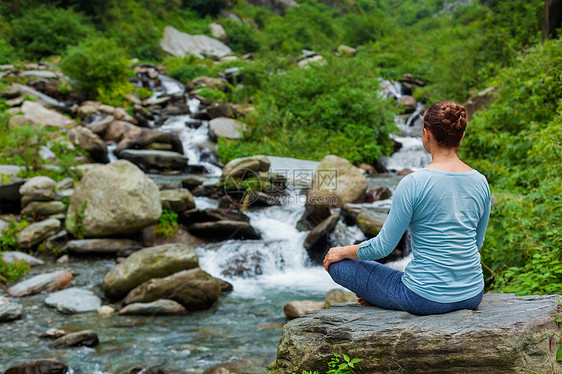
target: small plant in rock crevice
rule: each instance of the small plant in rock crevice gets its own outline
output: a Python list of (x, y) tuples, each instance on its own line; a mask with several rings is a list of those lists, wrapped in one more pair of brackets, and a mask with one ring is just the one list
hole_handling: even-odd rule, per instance
[(173, 237), (177, 234), (179, 226), (178, 223), (178, 214), (172, 210), (164, 209), (163, 208), (161, 216), (155, 228), (155, 233), (158, 237), (163, 238)]

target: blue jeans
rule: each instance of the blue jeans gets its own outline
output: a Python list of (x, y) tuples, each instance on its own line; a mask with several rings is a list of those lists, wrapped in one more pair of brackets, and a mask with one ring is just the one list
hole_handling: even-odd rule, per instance
[(381, 308), (405, 311), (418, 315), (440, 314), (462, 309), (476, 309), (482, 300), (483, 290), (477, 295), (466, 300), (450, 303), (443, 303), (432, 301), (418, 295), (406, 287), (402, 281), (403, 272), (397, 271), (375, 261), (370, 261), (346, 259), (339, 262), (330, 264), (328, 271), (330, 275), (335, 282), (352, 291), (373, 305)]

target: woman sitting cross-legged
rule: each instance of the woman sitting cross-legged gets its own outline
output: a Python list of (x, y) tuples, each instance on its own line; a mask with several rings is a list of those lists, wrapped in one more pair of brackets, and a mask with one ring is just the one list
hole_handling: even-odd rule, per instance
[[(432, 163), (403, 178), (397, 186), (389, 215), (381, 231), (377, 236), (358, 245), (331, 248), (325, 256), (324, 266), (334, 281), (356, 293), (360, 304), (396, 310), (401, 310), (420, 315), (445, 313), (460, 309), (476, 309), (482, 300), (484, 284), (479, 252), (483, 243), (490, 212), (491, 195), (485, 177), (459, 159), (457, 151), (464, 134), (467, 121), (464, 107), (451, 101), (441, 101), (430, 106), (424, 116), (424, 125), (422, 137), (425, 150), (432, 155)], [(413, 259), (403, 272), (397, 271), (375, 261), (388, 255), (396, 246), (407, 228), (411, 234)]]

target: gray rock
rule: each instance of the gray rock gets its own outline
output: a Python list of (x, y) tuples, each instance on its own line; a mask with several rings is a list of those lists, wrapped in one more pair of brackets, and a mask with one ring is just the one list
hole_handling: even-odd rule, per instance
[(103, 285), (104, 292), (109, 298), (117, 299), (126, 296), (129, 291), (144, 282), (154, 278), (162, 278), (182, 270), (194, 268), (198, 266), (198, 258), (194, 251), (190, 246), (183, 244), (166, 244), (160, 246), (145, 248), (131, 255), (124, 261), (118, 264), (104, 276)]
[(80, 332), (70, 333), (65, 335), (55, 340), (50, 346), (52, 348), (58, 348), (77, 347), (81, 346), (94, 347), (99, 344), (99, 339), (97, 335), (94, 331), (89, 330), (85, 330)]
[(166, 169), (181, 170), (187, 168), (188, 157), (177, 152), (152, 150), (134, 150), (126, 149), (119, 153), (118, 157), (129, 161), (144, 169), (154, 168), (159, 169)]
[(358, 297), (352, 292), (347, 290), (341, 289), (333, 289), (328, 292), (326, 296), (324, 308), (328, 308), (335, 304), (347, 302), (357, 302)]
[(41, 274), (18, 283), (8, 289), (8, 293), (12, 296), (17, 297), (36, 294), (42, 291), (49, 291), (57, 288), (61, 289), (67, 286), (72, 279), (72, 274), (63, 270), (64, 271), (59, 271)]
[(340, 207), (346, 203), (355, 202), (362, 202), (368, 185), (366, 178), (362, 172), (348, 161), (337, 156), (329, 155), (323, 158), (315, 173), (307, 199), (307, 203), (314, 203)]
[(185, 307), (189, 311), (202, 310), (210, 308), (220, 295), (221, 291), (220, 282), (199, 268), (196, 268), (188, 270), (184, 270), (164, 278), (158, 278), (152, 279), (131, 290), (124, 300), (125, 305), (137, 302), (149, 302), (161, 299), (170, 299), (176, 301)]
[(164, 35), (160, 43), (161, 48), (166, 52), (177, 57), (182, 57), (189, 53), (194, 55), (202, 59), (206, 57), (221, 58), (227, 55), (232, 54), (232, 50), (227, 46), (218, 40), (209, 37), (204, 35), (191, 35), (181, 32), (170, 26), (167, 26), (164, 30)]
[(258, 177), (257, 173), (261, 171), (265, 172), (269, 171), (270, 165), (270, 161), (267, 156), (262, 155), (253, 156), (240, 158), (233, 160), (226, 164), (223, 171), (222, 179), (233, 178), (242, 178), (249, 174)]
[(88, 128), (94, 133), (101, 137), (105, 132), (110, 125), (112, 123), (116, 120), (115, 119), (112, 115), (108, 115), (92, 123), (88, 124)]
[(27, 95), (35, 97), (39, 103), (48, 108), (49, 108), (64, 112), (68, 111), (68, 107), (64, 104), (53, 98), (40, 92), (29, 86), (24, 85), (16, 83), (13, 83), (12, 86), (19, 94), (24, 96)]
[(402, 107), (405, 114), (406, 113), (412, 113), (415, 111), (417, 104), (417, 100), (412, 96), (406, 95), (404, 95), (400, 97), (398, 101), (398, 105)]
[(548, 350), (547, 337), (560, 330), (554, 321), (552, 310), (560, 310), (556, 295), (518, 297), (512, 294), (486, 294), (477, 311), (461, 310), (441, 315), (415, 316), (406, 312), (387, 310), (355, 304), (338, 304), (324, 310), (310, 312), (301, 318), (288, 322), (284, 327), (277, 351), (277, 358), (269, 369), (276, 373), (285, 374), (307, 370), (323, 370), (335, 352), (364, 360), (358, 366), (364, 373), (412, 372), (435, 373), (509, 373), (547, 371), (560, 364), (555, 362), (555, 355)]
[(345, 45), (341, 45), (339, 46), (338, 46), (337, 50), (340, 55), (345, 55), (354, 56), (356, 53), (356, 49)]
[(19, 75), (23, 76), (41, 78), (51, 79), (55, 79), (58, 78), (57, 74), (51, 71), (45, 70), (25, 70), (27, 71), (22, 71)]
[(318, 302), (307, 300), (301, 300), (297, 301), (292, 301), (285, 304), (283, 310), (287, 318), (290, 319), (300, 318), (307, 313), (314, 310), (319, 310), (324, 308), (324, 302)]
[(71, 178), (65, 178), (56, 184), (56, 189), (59, 191), (61, 191), (74, 188), (74, 180)]
[[(21, 261), (25, 261), (31, 266), (43, 265), (44, 263), (43, 261), (36, 258), (30, 255), (21, 252), (15, 251), (8, 251), (3, 253), (2, 254), (2, 260), (6, 263), (13, 263)], [(0, 231), (1, 234), (1, 228)]]
[(112, 106), (103, 104), (97, 101), (83, 101), (76, 111), (77, 118), (84, 119), (89, 116), (95, 114), (99, 114), (103, 113), (112, 115), (116, 108)]
[(388, 210), (383, 208), (370, 207), (364, 206), (357, 206), (346, 204), (342, 210), (342, 215), (343, 215), (351, 219), (353, 223), (355, 223), (368, 238), (378, 235), (388, 216)]
[(186, 309), (182, 305), (175, 301), (166, 299), (160, 299), (153, 302), (147, 303), (136, 303), (130, 304), (126, 306), (119, 311), (119, 314), (124, 315), (145, 315), (149, 316), (156, 315), (173, 315), (182, 314), (186, 313)]
[(23, 168), (21, 166), (13, 165), (0, 165), (0, 174), (3, 174), (11, 177), (15, 177)]
[(38, 335), (39, 338), (48, 339), (49, 339), (53, 340), (61, 337), (67, 334), (65, 330), (54, 328), (49, 328), (48, 330)]
[(51, 235), (56, 233), (60, 229), (62, 225), (60, 221), (57, 219), (50, 218), (30, 225), (23, 229), (19, 234), (17, 238), (17, 246), (20, 248), (30, 248), (38, 244), (47, 238)]
[(29, 179), (21, 186), (19, 191), (21, 195), (25, 195), (32, 194), (41, 193), (44, 191), (53, 191), (56, 186), (56, 182), (52, 179), (48, 177), (42, 176), (38, 176)]
[(316, 55), (312, 57), (305, 58), (299, 61), (297, 65), (302, 68), (308, 67), (311, 64), (325, 65), (327, 63), (323, 56), (319, 55)]
[(147, 177), (139, 168), (127, 161), (120, 160), (107, 165), (94, 167), (86, 173), (76, 188), (71, 200), (66, 219), (66, 229), (75, 236), (82, 235), (86, 238), (135, 233), (145, 227), (157, 222), (161, 215), (160, 193), (156, 184)]
[(185, 189), (172, 189), (170, 190), (164, 190), (160, 192), (161, 198), (162, 207), (176, 212), (182, 212), (191, 209), (195, 208), (195, 204), (193, 196), (189, 190)]
[(47, 217), (53, 215), (61, 213), (65, 213), (67, 209), (63, 202), (57, 201), (47, 201), (43, 202), (37, 201), (33, 201), (28, 204), (25, 207), (20, 213), (24, 216)]
[(86, 127), (75, 127), (74, 129), (70, 130), (68, 134), (71, 142), (75, 145), (87, 151), (90, 155), (94, 161), (102, 163), (110, 162), (107, 155), (107, 149), (106, 145), (101, 138), (92, 131)]
[(4, 231), (5, 230), (10, 226), (10, 223), (7, 222), (1, 219), (0, 220), (0, 237)]
[(246, 129), (246, 124), (236, 120), (230, 118), (224, 117), (213, 118), (209, 123), (209, 133), (213, 139), (223, 138), (232, 139), (240, 139), (244, 130)]
[(62, 127), (71, 128), (77, 125), (75, 121), (55, 111), (46, 108), (38, 103), (30, 101), (25, 101), (21, 107), (20, 111), (24, 113), (25, 119), (44, 126), (57, 128)]
[(187, 87), (190, 91), (196, 87), (206, 87), (221, 91), (225, 89), (227, 83), (225, 79), (219, 78), (214, 78), (205, 76), (201, 76), (194, 79), (187, 84)]
[(120, 256), (127, 255), (132, 251), (136, 251), (142, 248), (142, 245), (138, 242), (128, 239), (85, 239), (83, 240), (71, 240), (66, 245), (65, 250), (71, 253), (84, 254), (108, 254)]
[(139, 136), (143, 133), (143, 129), (128, 122), (117, 120), (109, 124), (104, 134), (104, 141), (110, 141), (119, 142), (124, 139), (130, 139)]
[(5, 374), (67, 374), (69, 371), (69, 367), (64, 363), (58, 360), (54, 359), (33, 359), (13, 366), (6, 370)]
[(328, 235), (333, 232), (340, 217), (340, 213), (334, 213), (309, 232), (305, 240), (304, 246), (312, 260), (319, 263), (323, 260), (328, 242)]
[(214, 38), (218, 39), (223, 42), (227, 42), (228, 40), (228, 36), (222, 25), (212, 22), (209, 26), (211, 33), (211, 34)]
[(193, 235), (215, 240), (238, 239), (259, 239), (262, 237), (248, 222), (225, 220), (220, 221), (193, 223), (188, 226), (188, 231)]
[(4, 302), (0, 301), (0, 322), (5, 322), (14, 320), (22, 318), (23, 313), (23, 307), (21, 304), (10, 302)]
[(97, 310), (101, 305), (101, 300), (91, 291), (80, 288), (74, 287), (50, 294), (45, 300), (46, 305), (56, 308), (59, 312), (72, 314), (77, 313), (92, 312)]
[(119, 142), (115, 150), (115, 154), (118, 154), (126, 149), (149, 149), (154, 143), (169, 145), (171, 151), (183, 154), (183, 146), (181, 141), (177, 135), (172, 133), (165, 133), (165, 132), (143, 129), (139, 134), (129, 138), (125, 138)]

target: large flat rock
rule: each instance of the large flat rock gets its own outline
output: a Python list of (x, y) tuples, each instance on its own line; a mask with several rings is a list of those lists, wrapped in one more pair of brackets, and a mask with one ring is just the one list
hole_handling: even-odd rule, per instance
[(562, 368), (549, 348), (548, 338), (559, 329), (554, 321), (555, 310), (561, 310), (557, 295), (550, 295), (518, 297), (512, 294), (486, 294), (477, 311), (463, 310), (441, 315), (417, 316), (404, 312), (394, 311), (348, 303), (336, 304), (328, 309), (311, 312), (286, 324), (278, 346), (276, 360), (270, 367), (271, 371), (278, 374), (317, 370), (323, 371), (334, 353), (344, 353), (351, 357), (364, 359), (358, 366), (361, 373), (507, 373), (556, 372)]

